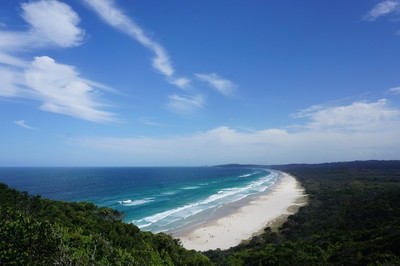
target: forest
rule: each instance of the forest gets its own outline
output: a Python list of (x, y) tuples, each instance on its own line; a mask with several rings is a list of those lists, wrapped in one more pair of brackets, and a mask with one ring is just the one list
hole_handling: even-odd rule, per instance
[(98, 207), (89, 203), (69, 203), (45, 199), (9, 188), (4, 184), (0, 184), (0, 265), (400, 265), (400, 161), (357, 161), (340, 163), (277, 165), (268, 167), (289, 173), (297, 178), (305, 189), (309, 199), (308, 204), (300, 208), (296, 214), (290, 216), (280, 228), (273, 230), (267, 227), (263, 233), (229, 250), (215, 250), (201, 253), (184, 249), (179, 241), (163, 233), (155, 234), (140, 231), (135, 225), (122, 223), (123, 214), (111, 209)]
[(81, 202), (77, 203), (70, 203), (43, 199), (39, 196), (31, 196), (24, 192), (20, 192), (9, 188), (4, 184), (0, 184), (0, 265), (122, 265), (212, 265), (207, 257), (197, 252), (185, 250), (178, 241), (163, 233), (156, 234), (140, 231), (136, 226), (122, 222), (123, 214), (108, 208), (100, 208), (90, 203)]
[(291, 174), (299, 180), (305, 189), (309, 199), (308, 205), (300, 208), (296, 214), (290, 216), (283, 226), (276, 231), (266, 228), (264, 233), (243, 244), (226, 251), (209, 251), (205, 254), (217, 265), (400, 265), (400, 161), (355, 161), (357, 162), (333, 163), (310, 165), (303, 164), (291, 165), (269, 166), (269, 168), (280, 170)]

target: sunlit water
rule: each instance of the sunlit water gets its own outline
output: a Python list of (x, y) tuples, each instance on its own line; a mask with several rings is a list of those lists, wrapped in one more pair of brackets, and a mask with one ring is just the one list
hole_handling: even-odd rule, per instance
[(194, 223), (199, 219), (203, 219), (209, 215), (216, 209), (230, 202), (237, 201), (251, 195), (264, 191), (277, 180), (278, 175), (275, 171), (257, 168), (197, 167), (160, 167), (108, 168), (0, 168), (0, 182), (6, 183), (11, 187), (47, 198), (66, 201), (88, 201), (100, 206), (110, 207), (125, 213), (125, 222), (132, 222), (144, 230), (156, 232), (173, 230), (189, 223)]

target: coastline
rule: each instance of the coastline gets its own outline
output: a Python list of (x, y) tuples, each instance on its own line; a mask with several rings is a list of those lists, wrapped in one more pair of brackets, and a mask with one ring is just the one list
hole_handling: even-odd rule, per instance
[(242, 201), (223, 206), (213, 219), (197, 225), (178, 231), (172, 232), (170, 236), (180, 239), (183, 246), (187, 249), (193, 249), (199, 251), (206, 251), (212, 249), (228, 249), (235, 246), (261, 232), (264, 228), (269, 227), (276, 229), (286, 221), (287, 217), (297, 211), (299, 207), (307, 203), (305, 192), (298, 181), (292, 176), (283, 172), (279, 172), (280, 176), (279, 180), (264, 192), (258, 195)]

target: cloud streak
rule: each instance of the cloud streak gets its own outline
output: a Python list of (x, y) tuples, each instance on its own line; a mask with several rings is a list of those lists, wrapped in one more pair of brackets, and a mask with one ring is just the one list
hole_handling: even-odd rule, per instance
[(201, 81), (205, 82), (220, 93), (224, 95), (229, 97), (234, 95), (235, 90), (237, 86), (231, 81), (223, 78), (214, 73), (208, 74), (201, 74), (197, 73), (199, 74), (195, 74), (196, 78)]
[(167, 106), (167, 108), (174, 112), (186, 115), (190, 114), (194, 114), (197, 110), (203, 108), (205, 102), (204, 98), (201, 94), (195, 95), (183, 95), (173, 94), (168, 96), (169, 101), (166, 106)]
[[(171, 59), (163, 46), (151, 38), (146, 34), (145, 30), (118, 8), (113, 0), (83, 0), (87, 5), (100, 16), (101, 19), (111, 26), (126, 34), (138, 42), (152, 52), (154, 56), (152, 60), (152, 67), (165, 77), (167, 82), (181, 89), (186, 90), (186, 95), (179, 95), (175, 94), (168, 96), (168, 101), (167, 105), (168, 109), (174, 112), (185, 114), (185, 112), (193, 113), (196, 108), (201, 109), (205, 103), (204, 97), (198, 93), (193, 93), (188, 95), (189, 91), (194, 88), (191, 85), (192, 80), (186, 77), (176, 77), (174, 68)], [(229, 97), (233, 96), (237, 86), (231, 81), (220, 77), (214, 73), (209, 74), (195, 74), (196, 79), (200, 81), (205, 82), (220, 93)]]
[(174, 73), (174, 69), (171, 61), (168, 55), (163, 46), (158, 43), (150, 38), (141, 27), (136, 24), (132, 19), (127, 16), (116, 6), (112, 0), (84, 0), (85, 3), (93, 10), (107, 23), (113, 27), (125, 33), (137, 41), (148, 49), (153, 52), (154, 56), (152, 60), (152, 65), (155, 69), (168, 78), (172, 77)]
[(399, 10), (400, 5), (399, 1), (395, 0), (385, 0), (375, 5), (368, 13), (364, 15), (363, 19), (370, 21), (374, 21), (379, 18)]
[(400, 87), (393, 87), (395, 88), (390, 88), (389, 91), (389, 93), (396, 94), (400, 94)]
[(18, 121), (14, 121), (13, 123), (21, 127), (32, 130), (39, 130), (36, 128), (32, 127), (27, 124), (26, 124), (25, 120), (16, 120)]
[(190, 87), (191, 81), (189, 78), (183, 77), (179, 77), (181, 78), (177, 78), (169, 79), (168, 81), (169, 83), (174, 85), (182, 89), (185, 89)]

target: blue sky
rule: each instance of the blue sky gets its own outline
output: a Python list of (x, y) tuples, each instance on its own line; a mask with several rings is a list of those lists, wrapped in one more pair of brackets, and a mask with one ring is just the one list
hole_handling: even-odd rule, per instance
[(232, 163), (281, 164), (377, 159), (400, 159), (400, 0), (316, 1), (236, 1), (192, 1), (32, 0), (28, 1), (1, 1), (0, 9), (0, 166), (188, 166)]

